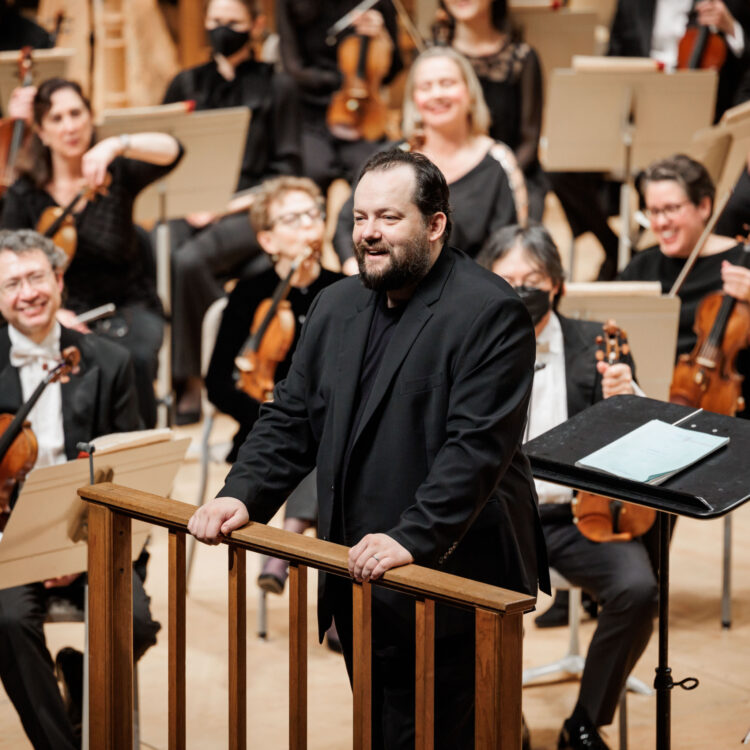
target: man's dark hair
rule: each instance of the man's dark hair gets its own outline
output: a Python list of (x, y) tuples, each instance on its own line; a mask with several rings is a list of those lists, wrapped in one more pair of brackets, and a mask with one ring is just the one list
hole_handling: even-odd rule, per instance
[(715, 185), (706, 168), (699, 162), (683, 154), (677, 154), (653, 163), (642, 173), (639, 182), (639, 189), (642, 195), (645, 195), (646, 186), (651, 182), (666, 181), (670, 180), (676, 182), (682, 187), (690, 201), (697, 207), (705, 196), (709, 198), (713, 209), (715, 194)]
[(557, 309), (562, 293), (562, 285), (565, 279), (565, 274), (557, 246), (547, 230), (541, 223), (531, 222), (525, 227), (518, 224), (508, 226), (495, 231), (485, 242), (476, 262), (491, 271), (497, 261), (503, 258), (519, 245), (531, 261), (540, 271), (550, 278), (554, 286), (559, 284), (560, 288), (553, 301), (553, 309)]
[(422, 154), (406, 151), (397, 148), (378, 152), (371, 157), (363, 166), (357, 180), (357, 185), (366, 173), (373, 171), (382, 171), (403, 165), (410, 166), (415, 174), (415, 191), (412, 199), (422, 215), (426, 225), (434, 214), (440, 212), (444, 213), (447, 219), (445, 230), (442, 237), (444, 247), (448, 242), (452, 227), (449, 189), (444, 176), (437, 166)]

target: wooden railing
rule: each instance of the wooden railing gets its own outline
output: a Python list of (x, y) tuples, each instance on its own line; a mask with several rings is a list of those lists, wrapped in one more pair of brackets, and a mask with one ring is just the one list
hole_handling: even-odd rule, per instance
[[(89, 551), (90, 747), (112, 750), (132, 749), (132, 663), (131, 518), (169, 529), (169, 651), (168, 748), (175, 750), (186, 747), (185, 612), (185, 543), (187, 523), (196, 507), (162, 497), (106, 483), (80, 488), (79, 495), (89, 503)], [(368, 750), (370, 746), (371, 706), (371, 585), (381, 585), (415, 597), (416, 615), (416, 749), (433, 748), (435, 619), (436, 601), (474, 610), (476, 623), (475, 748), (518, 750), (521, 744), (522, 617), (536, 602), (532, 597), (411, 564), (388, 572), (376, 583), (353, 583), (353, 748)], [(228, 590), (229, 650), (229, 748), (239, 750), (246, 748), (246, 550), (289, 559), (291, 563), (289, 581), (289, 748), (305, 750), (307, 739), (307, 567), (349, 577), (346, 547), (252, 522), (227, 538), (229, 573)]]

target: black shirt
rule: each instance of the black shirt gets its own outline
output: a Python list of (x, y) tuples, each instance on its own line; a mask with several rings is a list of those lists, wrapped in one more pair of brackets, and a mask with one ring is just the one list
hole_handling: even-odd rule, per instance
[[(118, 306), (137, 303), (158, 307), (153, 281), (146, 272), (146, 259), (136, 237), (132, 215), (135, 198), (145, 187), (169, 173), (178, 164), (183, 152), (181, 146), (178, 156), (171, 164), (163, 166), (121, 157), (114, 158), (108, 169), (112, 176), (112, 181), (107, 193), (88, 201), (82, 211), (74, 215), (77, 238), (76, 254), (65, 273), (66, 306), (77, 313), (111, 302)], [(59, 205), (46, 190), (36, 187), (29, 178), (24, 176), (19, 179), (6, 191), (0, 226), (8, 229), (35, 228), (45, 208)]]
[(180, 72), (171, 82), (165, 94), (163, 104), (190, 100), (195, 101), (197, 110), (205, 110), (245, 106), (252, 112), (237, 189), (242, 190), (252, 187), (272, 176), (300, 174), (302, 166), (301, 155), (301, 126), (296, 88), (289, 76), (274, 72), (270, 64), (249, 60), (237, 65), (235, 80), (227, 81), (219, 72), (214, 61)]

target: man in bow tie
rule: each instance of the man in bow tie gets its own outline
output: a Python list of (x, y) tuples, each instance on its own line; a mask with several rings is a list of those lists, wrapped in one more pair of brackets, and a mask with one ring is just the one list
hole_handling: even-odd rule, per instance
[[(77, 442), (87, 442), (100, 435), (141, 428), (132, 364), (127, 350), (96, 335), (85, 335), (61, 326), (56, 317), (61, 304), (66, 256), (52, 241), (31, 230), (0, 231), (0, 312), (9, 325), (0, 329), (0, 413), (15, 413), (60, 358), (60, 351), (75, 345), (82, 355), (78, 371), (68, 382), (48, 385), (28, 416), (39, 445), (37, 468), (77, 458)], [(20, 587), (0, 589), (0, 678), (35, 749), (68, 750), (78, 747), (80, 742), (60, 694), (51, 659), (45, 645), (43, 626), (49, 596), (64, 597), (82, 605), (85, 576), (74, 574)], [(134, 656), (138, 659), (155, 641), (160, 625), (152, 620), (142, 578), (133, 570)], [(73, 656), (71, 669), (65, 669), (67, 679), (81, 674)]]

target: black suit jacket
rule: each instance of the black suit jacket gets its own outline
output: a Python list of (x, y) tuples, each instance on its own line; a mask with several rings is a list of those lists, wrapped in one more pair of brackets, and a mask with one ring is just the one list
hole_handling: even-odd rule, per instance
[[(610, 34), (608, 55), (621, 56), (650, 57), (651, 41), (657, 0), (618, 0), (617, 7)], [(717, 121), (725, 110), (745, 100), (750, 93), (750, 8), (744, 0), (724, 0), (729, 11), (742, 27), (745, 35), (745, 50), (743, 56), (738, 58), (728, 49), (726, 64), (720, 72), (715, 116)]]
[[(538, 581), (548, 586), (546, 555), (530, 469), (520, 445), (533, 375), (534, 337), (530, 319), (522, 303), (503, 280), (483, 269), (459, 251), (446, 247), (407, 305), (380, 366), (345, 464), (351, 421), (356, 410), (360, 369), (377, 297), (354, 277), (334, 284), (320, 293), (309, 313), (287, 378), (276, 387), (272, 404), (265, 405), (220, 493), (243, 500), (254, 520), (267, 522), (295, 485), (317, 464), (320, 538), (353, 544), (367, 533), (383, 531), (409, 550), (417, 563), (535, 595)], [(318, 608), (321, 628), (329, 621), (325, 606)], [(321, 605), (326, 599), (325, 580), (320, 591)]]
[[(118, 345), (92, 334), (84, 335), (63, 326), (61, 333), (61, 349), (75, 344), (81, 352), (79, 374), (71, 376), (70, 381), (61, 384), (66, 457), (71, 460), (79, 454), (75, 444), (106, 434), (141, 429), (132, 363), (128, 351)], [(6, 326), (0, 330), (0, 412), (15, 413), (23, 401), (18, 369), (9, 364), (10, 340)]]

